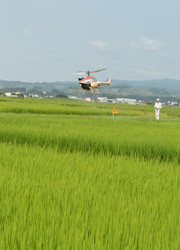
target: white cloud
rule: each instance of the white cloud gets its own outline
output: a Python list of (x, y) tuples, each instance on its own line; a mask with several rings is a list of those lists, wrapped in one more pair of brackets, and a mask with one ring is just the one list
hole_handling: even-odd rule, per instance
[(131, 46), (138, 49), (148, 50), (152, 51), (156, 51), (160, 49), (163, 45), (164, 44), (160, 41), (153, 39), (148, 38), (143, 36), (142, 35), (139, 39), (139, 42), (137, 43), (131, 43)]
[(96, 40), (98, 41), (93, 41), (89, 42), (90, 45), (99, 49), (103, 49), (108, 46), (108, 43), (106, 42), (100, 41), (102, 40)]

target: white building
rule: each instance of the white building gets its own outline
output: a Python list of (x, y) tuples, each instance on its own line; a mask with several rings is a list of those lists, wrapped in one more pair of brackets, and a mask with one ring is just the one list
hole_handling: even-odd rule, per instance
[(18, 97), (18, 96), (9, 92), (7, 92), (6, 91), (5, 96), (10, 97)]
[(136, 99), (120, 98), (117, 98), (116, 100), (121, 103), (134, 104), (136, 104), (137, 100), (136, 102)]
[(89, 97), (87, 97), (86, 96), (85, 101), (91, 102), (93, 100)]
[(140, 100), (136, 103), (138, 104), (142, 105), (141, 104), (145, 105), (146, 103), (142, 100)]
[(178, 102), (174, 101), (172, 101), (171, 104), (171, 106), (178, 105)]
[(100, 102), (108, 102), (108, 101), (107, 97), (97, 97), (97, 100)]

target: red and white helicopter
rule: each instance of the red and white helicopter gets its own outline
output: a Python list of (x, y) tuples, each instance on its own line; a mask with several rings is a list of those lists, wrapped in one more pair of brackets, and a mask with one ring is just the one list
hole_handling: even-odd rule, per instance
[(96, 89), (97, 89), (97, 92), (95, 93), (99, 94), (98, 89), (100, 86), (104, 86), (109, 85), (110, 87), (111, 82), (111, 78), (106, 82), (97, 81), (94, 77), (89, 74), (99, 72), (101, 72), (99, 71), (106, 70), (106, 68), (102, 68), (104, 69), (101, 69), (93, 71), (80, 72), (74, 73), (77, 74), (87, 74), (87, 76), (80, 78), (78, 78), (78, 84), (79, 82), (81, 89), (77, 92), (81, 94), (81, 93), (83, 89), (87, 92), (85, 93), (89, 92), (93, 93), (93, 90)]

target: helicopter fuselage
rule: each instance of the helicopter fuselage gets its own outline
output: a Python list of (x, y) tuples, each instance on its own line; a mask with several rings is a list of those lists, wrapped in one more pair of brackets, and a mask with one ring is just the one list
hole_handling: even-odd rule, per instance
[(93, 89), (94, 88), (98, 88), (98, 84), (97, 80), (93, 77), (89, 75), (83, 78), (78, 78), (79, 82), (79, 83), (84, 90), (88, 90), (88, 91)]
[[(98, 89), (101, 86), (110, 85), (111, 83), (111, 77), (107, 82), (97, 81), (94, 77), (89, 74), (91, 73), (95, 73), (106, 69), (102, 69), (94, 71), (78, 72), (78, 74), (82, 74), (86, 73), (87, 75), (86, 77), (78, 78), (78, 82), (80, 85), (81, 89), (87, 90), (86, 91), (86, 92), (89, 91), (92, 93), (93, 93), (93, 89)], [(81, 93), (81, 90), (80, 91), (77, 93)], [(97, 91), (97, 93), (99, 93), (98, 90)]]

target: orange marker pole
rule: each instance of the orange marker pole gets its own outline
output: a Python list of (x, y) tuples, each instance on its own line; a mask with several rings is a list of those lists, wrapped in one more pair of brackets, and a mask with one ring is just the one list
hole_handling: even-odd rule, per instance
[(112, 110), (113, 116), (114, 119), (114, 113), (118, 113), (118, 112), (114, 107), (113, 105), (113, 112)]

